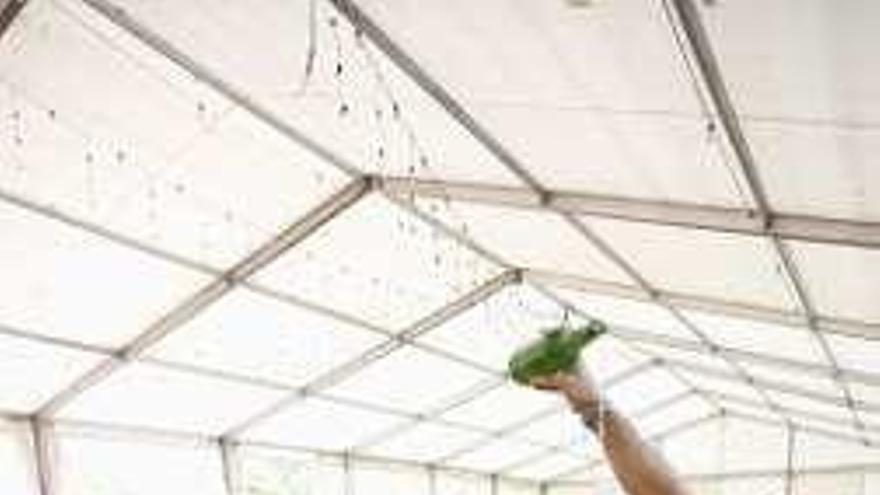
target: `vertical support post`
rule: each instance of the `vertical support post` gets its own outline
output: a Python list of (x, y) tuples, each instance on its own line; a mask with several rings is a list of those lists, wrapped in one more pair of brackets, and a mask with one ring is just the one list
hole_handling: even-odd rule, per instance
[(430, 465), (427, 469), (428, 473), (429, 495), (437, 495), (437, 480), (436, 478), (437, 474), (435, 465)]
[(53, 495), (54, 492), (51, 447), (46, 429), (47, 427), (43, 420), (36, 417), (31, 417), (29, 421), (35, 458), (35, 467), (39, 491), (40, 495)]
[(344, 486), (344, 495), (354, 495), (355, 491), (354, 482), (351, 463), (351, 457), (349, 453), (345, 453), (342, 457), (343, 468)]
[(796, 443), (796, 427), (790, 422), (786, 422), (787, 428), (786, 427), (787, 436), (787, 455), (785, 479), (785, 495), (793, 495), (794, 467), (794, 458)]
[(499, 495), (499, 478), (497, 474), (494, 474), (490, 476), (490, 491), (491, 495)]
[(220, 439), (218, 443), (222, 464), (222, 473), (227, 495), (238, 495), (241, 491), (241, 467), (238, 455), (238, 445), (231, 442), (225, 439)]

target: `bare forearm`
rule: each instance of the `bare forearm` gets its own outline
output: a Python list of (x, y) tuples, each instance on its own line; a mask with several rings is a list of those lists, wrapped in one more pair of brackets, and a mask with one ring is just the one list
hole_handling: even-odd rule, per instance
[(685, 491), (676, 480), (671, 469), (659, 453), (643, 441), (628, 419), (610, 409), (604, 413), (603, 419), (596, 423), (597, 433), (601, 438), (605, 453), (614, 472), (625, 491), (631, 495), (686, 495)]

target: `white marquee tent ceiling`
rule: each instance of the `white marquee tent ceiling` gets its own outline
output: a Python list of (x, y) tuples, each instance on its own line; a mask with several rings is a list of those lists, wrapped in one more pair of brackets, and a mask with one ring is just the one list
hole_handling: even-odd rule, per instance
[[(56, 427), (59, 475), (69, 487), (85, 486), (77, 473), (122, 454), (102, 434), (151, 435), (274, 449), (291, 460), (318, 452), (454, 468), (541, 481), (604, 480), (597, 447), (553, 397), (506, 384), (504, 369), (509, 352), (572, 309), (574, 319), (596, 317), (610, 322), (613, 333), (588, 350), (587, 361), (618, 406), (690, 473), (784, 468), (786, 425), (792, 425), (820, 449), (847, 451), (856, 463), (880, 463), (880, 168), (870, 161), (880, 152), (880, 61), (876, 52), (876, 2), (608, 0), (577, 8), (560, 1), (258, 0), (252, 2), (95, 0), (30, 0), (7, 24), (0, 43), (0, 408), (8, 419), (33, 418)], [(200, 486), (199, 473), (219, 460), (210, 457), (181, 460), (180, 482)], [(144, 462), (176, 465), (161, 443), (141, 452)], [(730, 457), (694, 459), (694, 445), (716, 445)], [(19, 447), (0, 442), (0, 465)], [(362, 483), (384, 485), (366, 471)], [(770, 457), (758, 466), (749, 451)]]

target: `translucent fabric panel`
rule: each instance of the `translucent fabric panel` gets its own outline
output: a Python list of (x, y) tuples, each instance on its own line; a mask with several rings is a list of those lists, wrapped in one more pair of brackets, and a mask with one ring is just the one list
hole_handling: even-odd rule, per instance
[(488, 477), (439, 471), (435, 474), (434, 489), (436, 495), (491, 495), (491, 485)]
[[(840, 335), (835, 335), (827, 334), (826, 338), (834, 354), (842, 368), (847, 369), (861, 371), (877, 375), (880, 375), (880, 340), (872, 340), (848, 337)], [(875, 401), (880, 401), (880, 398), (875, 398)]]
[(98, 355), (45, 344), (31, 340), (7, 336), (0, 334), (0, 410), (22, 413), (30, 413), (38, 409), (55, 394), (65, 388), (74, 380), (96, 365), (103, 357)]
[(243, 495), (265, 495), (270, 493), (280, 495), (323, 494), (344, 494), (345, 486), (344, 472), (340, 463), (307, 454), (301, 454), (294, 451), (271, 450), (248, 447), (237, 449), (241, 480), (240, 490)]
[[(880, 106), (876, 98), (880, 93), (880, 75), (870, 69), (876, 60), (872, 47), (876, 37), (875, 27), (870, 20), (880, 16), (880, 9), (874, 2), (855, 2), (837, 7), (820, 0), (781, 0), (768, 5), (758, 0), (750, 0), (719, 8), (703, 7), (702, 15), (734, 100), (745, 116), (754, 116), (853, 123), (874, 120), (880, 115)], [(755, 19), (754, 13), (757, 8), (765, 9), (760, 17)], [(797, 16), (791, 16), (792, 8), (797, 8)]]
[(558, 412), (541, 419), (532, 422), (510, 433), (511, 438), (523, 439), (531, 442), (562, 447), (573, 453), (586, 457), (595, 455), (600, 450), (591, 432), (589, 432), (578, 417), (565, 408)]
[[(817, 244), (798, 242), (790, 242), (794, 257), (802, 273), (808, 289), (819, 312), (824, 315), (847, 318), (869, 322), (880, 322), (880, 309), (876, 303), (875, 295), (880, 289), (880, 250), (871, 250), (825, 244)], [(829, 284), (828, 280), (834, 280), (834, 284)]]
[(567, 453), (561, 453), (557, 454), (549, 454), (545, 457), (526, 464), (525, 465), (509, 471), (510, 474), (517, 477), (542, 481), (551, 479), (559, 474), (571, 471), (584, 464), (585, 459), (579, 456)]
[(506, 288), (468, 310), (427, 333), (421, 340), (426, 343), (459, 355), (465, 355), (486, 365), (505, 372), (510, 355), (522, 345), (539, 336), (541, 330), (558, 325), (563, 322), (563, 308), (554, 301), (525, 284), (517, 284)]
[(421, 413), (439, 405), (453, 397), (482, 383), (489, 375), (458, 363), (412, 347), (407, 347), (398, 350), (375, 362), (330, 389), (329, 394), (414, 413)]
[(607, 396), (614, 405), (624, 412), (630, 414), (641, 411), (654, 404), (687, 391), (686, 387), (669, 372), (661, 368), (655, 368), (649, 371), (639, 374), (626, 380), (608, 391)]
[(726, 372), (730, 372), (730, 366), (725, 360), (717, 355), (712, 353), (705, 347), (697, 347), (693, 349), (685, 349), (661, 345), (642, 343), (634, 343), (636, 347), (652, 354), (660, 358), (669, 360), (671, 366), (688, 368), (693, 367), (701, 373), (703, 369), (711, 371)]
[(484, 444), (475, 449), (447, 461), (446, 464), (471, 470), (494, 472), (537, 455), (547, 448), (535, 444), (501, 438)]
[(864, 407), (868, 408), (869, 407), (880, 420), (880, 384), (876, 385), (871, 385), (854, 381), (850, 381), (849, 386), (856, 400), (860, 401), (864, 404), (870, 405)]
[(656, 304), (617, 297), (606, 296), (578, 291), (561, 289), (556, 291), (560, 296), (586, 313), (594, 316), (613, 326), (618, 326), (651, 334), (658, 334), (682, 339), (695, 340), (693, 332), (677, 319), (667, 310)]
[(825, 474), (818, 473), (816, 474), (801, 474), (794, 477), (792, 486), (792, 490), (799, 495), (821, 495), (831, 493), (842, 495), (863, 495), (869, 492), (863, 491), (863, 481), (861, 473)]
[(867, 447), (856, 442), (837, 439), (824, 435), (819, 435), (806, 431), (796, 431), (795, 448), (793, 462), (797, 470), (804, 469), (851, 465), (874, 465), (880, 462), (880, 450), (876, 447)]
[(724, 471), (729, 472), (768, 469), (784, 469), (787, 461), (787, 442), (786, 429), (782, 426), (772, 426), (745, 421), (734, 418), (724, 418), (722, 429), (724, 446), (721, 452)]
[(685, 474), (713, 472), (718, 472), (722, 470), (724, 461), (723, 426), (721, 421), (716, 420), (708, 423), (703, 423), (677, 433), (662, 440), (660, 450), (666, 459), (680, 475)]
[(332, 368), (350, 360), (384, 338), (365, 330), (296, 306), (271, 299), (245, 289), (236, 289), (159, 343), (151, 354), (161, 359), (188, 364), (194, 364), (218, 370), (287, 383), (293, 386), (300, 386)]
[(479, 116), (529, 167), (545, 186), (555, 189), (666, 201), (721, 205), (737, 207), (748, 205), (748, 198), (739, 193), (745, 183), (734, 166), (735, 158), (726, 149), (720, 133), (707, 131), (706, 120), (698, 116), (672, 115), (646, 112), (618, 112), (604, 108), (591, 107), (575, 102), (558, 104), (531, 101), (511, 104), (481, 102), (474, 105)]
[(563, 405), (562, 401), (557, 395), (538, 391), (512, 383), (510, 383), (490, 391), (470, 401), (443, 414), (442, 418), (452, 421), (492, 430), (500, 430), (519, 423), (540, 413), (557, 407), (561, 409)]
[(821, 375), (805, 372), (801, 370), (791, 368), (754, 363), (746, 363), (742, 365), (750, 375), (758, 381), (768, 384), (765, 388), (772, 388), (777, 387), (783, 389), (787, 387), (804, 390), (831, 397), (839, 396), (839, 386), (832, 380), (830, 371), (827, 375)]
[[(860, 125), (855, 122), (800, 122), (792, 120), (745, 120), (745, 125), (748, 139), (759, 161), (762, 181), (768, 192), (772, 206), (778, 211), (826, 217), (876, 221), (880, 220), (880, 171), (871, 161), (880, 151), (880, 133), (875, 125)], [(807, 163), (822, 163), (816, 167), (803, 166)]]
[(529, 482), (500, 479), (498, 483), (498, 495), (537, 495), (539, 492), (539, 488), (537, 484)]
[(318, 448), (332, 450), (344, 450), (354, 447), (401, 422), (399, 417), (316, 398), (310, 398), (291, 405), (255, 425), (243, 434), (244, 438), (293, 446)]
[(589, 344), (580, 355), (582, 363), (598, 383), (604, 386), (610, 386), (617, 383), (636, 369), (644, 365), (648, 359), (647, 355), (640, 353), (633, 347), (628, 346), (626, 342), (612, 335), (606, 335)]
[[(133, 1), (118, 1), (129, 13), (247, 95), (256, 103), (270, 109), (275, 117), (308, 136), (365, 172), (399, 175), (412, 172), (424, 177), (469, 178), (510, 184), (516, 179), (451, 117), (444, 109), (425, 94), (364, 37), (359, 34), (329, 5), (316, 5), (312, 12), (308, 1), (280, 4), (262, 1), (248, 7), (232, 4), (218, 6), (208, 2), (194, 2), (183, 7), (172, 1), (154, 2), (148, 5)], [(203, 15), (206, 8), (212, 11), (208, 18)], [(429, 158), (427, 164), (420, 160), (421, 155)], [(309, 49), (315, 49), (310, 61)]]
[[(832, 424), (846, 425), (852, 422), (852, 417), (850, 411), (842, 404), (835, 404), (814, 400), (803, 396), (792, 394), (770, 391), (768, 393), (771, 399), (781, 407), (792, 412), (796, 416), (808, 417), (814, 416)], [(837, 397), (842, 401), (842, 392), (839, 392)]]
[(483, 439), (486, 435), (473, 431), (433, 423), (423, 422), (410, 429), (406, 429), (398, 433), (390, 433), (388, 439), (384, 441), (380, 441), (365, 450), (369, 453), (388, 458), (408, 460), (427, 463), (435, 462)]
[(11, 32), (10, 42), (0, 52), (0, 69), (5, 74), (0, 86), (0, 107), (12, 109), (9, 145), (0, 146), (0, 184), (5, 191), (60, 210), (136, 240), (220, 268), (226, 268), (298, 218), (344, 183), (343, 175), (214, 94), (160, 56), (125, 35), (79, 2), (45, 2), (27, 10)]
[(672, 404), (655, 407), (649, 407), (644, 414), (634, 418), (635, 424), (644, 435), (649, 436), (660, 434), (678, 425), (704, 418), (715, 412), (714, 408), (704, 397), (694, 394)]
[(39, 492), (34, 464), (34, 452), (32, 448), (32, 438), (26, 424), (21, 422), (9, 422), (5, 420), (0, 420), (0, 492), (11, 495), (37, 495)]
[(550, 212), (502, 207), (471, 203), (451, 202), (446, 207), (444, 201), (431, 200), (419, 202), (421, 209), (440, 219), (448, 226), (509, 263), (516, 266), (621, 283), (631, 283), (631, 279), (588, 240), (557, 214)]
[(117, 347), (136, 336), (176, 304), (206, 283), (208, 279), (198, 273), (165, 262), (8, 205), (0, 205), (0, 273), (4, 274), (0, 288), (0, 322), (33, 333), (82, 341), (87, 343)]
[(355, 464), (352, 473), (352, 490), (354, 495), (416, 495), (429, 493), (429, 481), (427, 471), (388, 466), (383, 466), (368, 464)]
[(151, 495), (159, 493), (173, 495), (197, 494), (212, 495), (225, 495), (220, 453), (215, 445), (200, 444), (196, 445), (167, 441), (157, 441), (141, 438), (124, 438), (109, 437), (92, 432), (59, 431), (56, 440), (57, 469), (55, 475), (57, 495), (116, 495), (122, 493), (129, 495)]
[(257, 279), (277, 289), (392, 329), (400, 329), (457, 298), (499, 273), (499, 269), (468, 249), (384, 198), (375, 195), (366, 198), (257, 275)]
[(672, 226), (656, 225), (599, 218), (587, 218), (586, 223), (651, 283), (660, 289), (722, 300), (754, 304), (760, 306), (793, 309), (795, 305), (787, 290), (786, 282), (778, 273), (779, 264), (771, 243), (767, 239)]
[(751, 386), (745, 383), (744, 378), (734, 374), (733, 368), (729, 369), (728, 373), (732, 373), (729, 378), (723, 378), (681, 368), (678, 373), (699, 390), (711, 395), (719, 394), (723, 396), (729, 396), (757, 403), (763, 403), (762, 396)]
[(785, 486), (784, 479), (780, 476), (740, 477), (735, 475), (731, 477), (716, 480), (694, 481), (686, 481), (684, 485), (694, 493), (709, 495), (765, 495), (781, 493), (785, 493)]
[(269, 389), (192, 374), (147, 364), (135, 363), (112, 374), (62, 408), (58, 415), (62, 418), (161, 428), (210, 434), (220, 434), (283, 397), (284, 391)]
[(825, 365), (828, 364), (817, 338), (804, 327), (797, 328), (738, 318), (688, 311), (684, 311), (685, 316), (712, 341), (720, 346), (762, 354), (775, 355), (794, 360)]

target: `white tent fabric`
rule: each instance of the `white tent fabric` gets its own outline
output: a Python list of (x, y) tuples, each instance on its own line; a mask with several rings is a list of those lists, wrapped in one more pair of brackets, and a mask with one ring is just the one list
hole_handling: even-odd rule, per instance
[(555, 397), (513, 385), (504, 374), (509, 354), (550, 325), (601, 318), (612, 330), (585, 352), (585, 362), (612, 400), (699, 493), (731, 495), (772, 493), (869, 495), (880, 488), (880, 171), (871, 161), (880, 149), (880, 62), (877, 58), (877, 2), (644, 0), (556, 1), (254, 0), (248, 2), (95, 0), (5, 0), (0, 9), (0, 492), (15, 495), (185, 494), (230, 495), (355, 494), (497, 495), (619, 493), (598, 444)]

